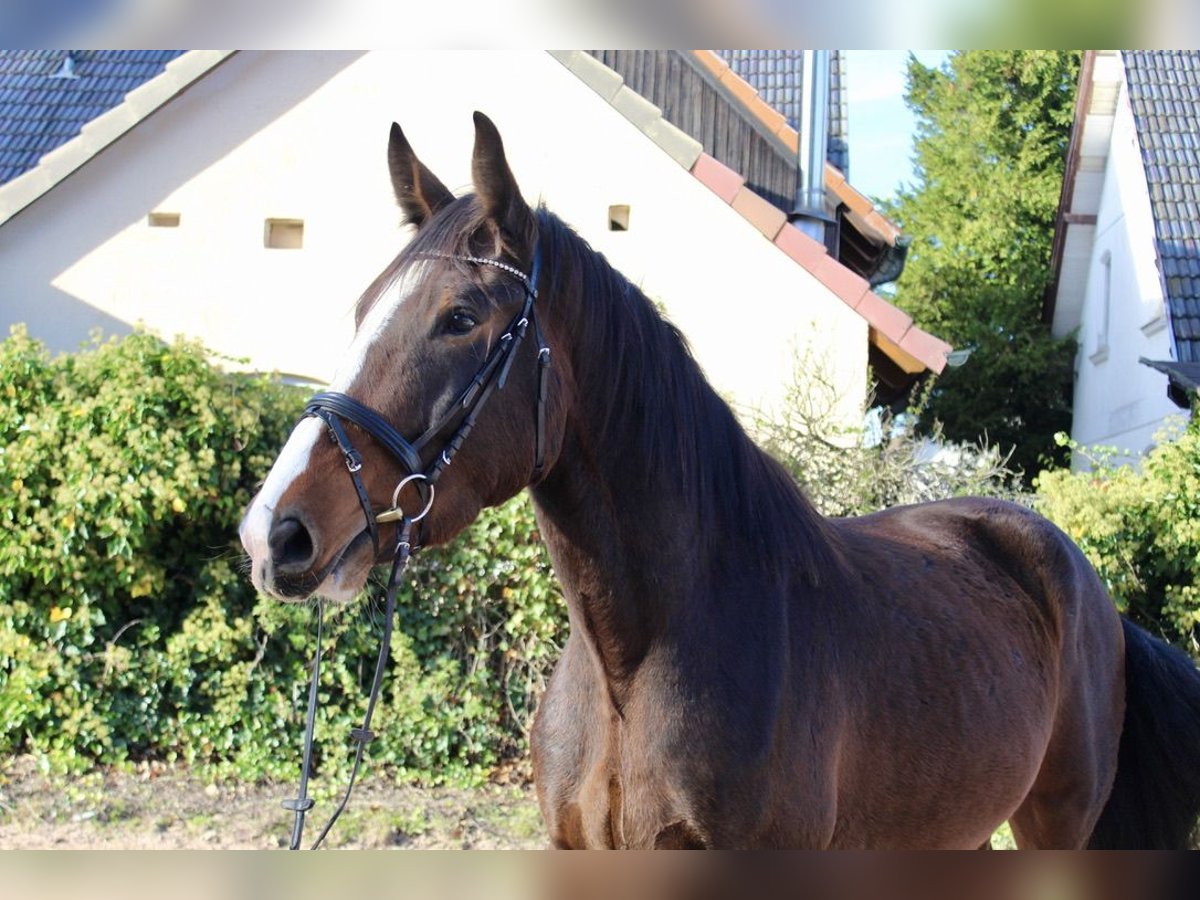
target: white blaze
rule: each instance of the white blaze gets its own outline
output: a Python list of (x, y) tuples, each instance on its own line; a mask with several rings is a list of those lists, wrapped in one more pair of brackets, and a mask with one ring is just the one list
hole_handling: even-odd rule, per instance
[(428, 267), (427, 261), (419, 260), (410, 265), (402, 276), (376, 301), (358, 329), (345, 358), (335, 374), (329, 390), (343, 393), (347, 392), (363, 369), (373, 347), (386, 331), (399, 308), (411, 293), (411, 287), (420, 283)]
[[(271, 582), (270, 572), (269, 537), (279, 500), (293, 483), (307, 468), (312, 452), (325, 427), (321, 420), (309, 417), (303, 420), (296, 426), (272, 467), (262, 488), (252, 502), (239, 528), (242, 544), (251, 558), (252, 581), (260, 592)], [(357, 330), (345, 360), (340, 366), (330, 387), (331, 391), (346, 393), (364, 368), (373, 346), (386, 331), (399, 307), (410, 294), (410, 286), (419, 283), (427, 264), (418, 261), (375, 303)]]
[(324, 428), (324, 423), (315, 418), (305, 418), (297, 425), (271, 469), (263, 486), (254, 499), (239, 528), (242, 544), (251, 557), (251, 580), (259, 591), (265, 591), (266, 569), (270, 559), (268, 541), (275, 510), (284, 492), (307, 467), (311, 453)]

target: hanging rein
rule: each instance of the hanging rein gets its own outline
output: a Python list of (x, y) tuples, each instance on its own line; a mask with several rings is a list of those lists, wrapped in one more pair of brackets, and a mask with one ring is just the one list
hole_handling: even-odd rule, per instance
[[(326, 392), (313, 395), (302, 415), (323, 420), (342, 453), (366, 521), (376, 559), (380, 555), (379, 524), (398, 522), (398, 531), (386, 593), (383, 634), (362, 725), (349, 734), (356, 747), (352, 770), (343, 797), (310, 848), (317, 849), (345, 808), (351, 795), (367, 744), (375, 736), (370, 727), (388, 657), (399, 582), (413, 551), (420, 547), (413, 539), (414, 528), (432, 509), (436, 484), (475, 425), (478, 415), (495, 390), (503, 388), (521, 342), (532, 325), (537, 348), (536, 439), (533, 478), (540, 477), (545, 461), (545, 411), (550, 352), (536, 317), (535, 303), (541, 262), (540, 249), (535, 249), (530, 275), (500, 260), (453, 254), (428, 253), (423, 256), (461, 261), (476, 265), (494, 267), (518, 279), (524, 290), (524, 303), (464, 391), (446, 413), (413, 442), (409, 442), (376, 411), (343, 393)], [(408, 472), (397, 484), (387, 510), (376, 515), (361, 476), (362, 458), (349, 439), (343, 420), (353, 423), (381, 444)], [(282, 806), (294, 813), (290, 850), (300, 849), (307, 812), (315, 805), (307, 792), (311, 763), (320, 666), (324, 606), (318, 600), (316, 640), (305, 723), (302, 767), (297, 798), (284, 800)], [(419, 492), (423, 506), (417, 514), (409, 515), (398, 505), (402, 489), (411, 482)], [(422, 455), (435, 439), (454, 429), (428, 466), (422, 466)]]

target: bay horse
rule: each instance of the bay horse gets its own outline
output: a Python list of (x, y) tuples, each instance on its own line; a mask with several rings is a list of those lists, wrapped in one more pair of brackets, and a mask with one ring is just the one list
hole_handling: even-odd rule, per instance
[[(419, 161), (399, 127), (393, 124), (387, 159), (396, 199), (415, 236), (357, 302), (355, 338), (330, 390), (295, 429), (240, 526), (256, 587), (286, 600), (354, 598), (374, 565), (387, 560), (390, 524), (372, 522), (400, 481), (437, 469), (437, 492), (399, 493), (402, 507), (428, 511), (414, 532), (425, 547), (448, 542), (480, 513), (528, 488), (568, 608), (569, 637), (538, 709), (531, 737), (536, 793), (551, 841), (557, 847), (977, 848), (1007, 819), (1021, 848), (1183, 847), (1191, 840), (1200, 807), (1200, 675), (1187, 657), (1121, 618), (1082, 552), (1050, 522), (1023, 507), (994, 500), (957, 498), (844, 519), (821, 518), (782, 467), (755, 445), (705, 378), (682, 337), (645, 296), (556, 216), (523, 201), (494, 124), (476, 112), (472, 194), (457, 198)], [(484, 394), (467, 427), (457, 410)], [(533, 318), (539, 340), (519, 343)]]

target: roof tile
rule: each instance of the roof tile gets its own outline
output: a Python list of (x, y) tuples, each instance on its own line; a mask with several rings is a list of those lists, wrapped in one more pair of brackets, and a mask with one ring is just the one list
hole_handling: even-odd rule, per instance
[(908, 330), (899, 344), (901, 348), (920, 361), (936, 373), (940, 373), (945, 367), (948, 353), (954, 348), (943, 341), (913, 326)]
[(691, 170), (693, 175), (713, 191), (727, 203), (731, 203), (744, 183), (744, 179), (736, 172), (718, 161), (707, 153), (702, 153), (697, 159)]
[(121, 103), (128, 92), (160, 74), (168, 63), (183, 51), (71, 51), (77, 77), (73, 79), (51, 78), (62, 66), (66, 54), (62, 50), (35, 51), (0, 50), (0, 145), (12, 153), (0, 166), (0, 185), (35, 167), (42, 156), (75, 137), (86, 123)]
[(778, 246), (794, 260), (808, 270), (813, 271), (828, 255), (825, 246), (807, 235), (794, 226), (785, 225), (775, 237), (774, 242)]
[(720, 83), (726, 88), (742, 103), (754, 110), (754, 101), (758, 99), (758, 94), (754, 87), (742, 79), (733, 70), (728, 70), (721, 76)]
[(1200, 357), (1200, 318), (1193, 303), (1200, 300), (1200, 212), (1196, 199), (1200, 197), (1200, 75), (1200, 51), (1186, 51), (1128, 51), (1123, 53), (1127, 84), (1150, 195), (1159, 261), (1163, 273), (1177, 353), (1182, 361)]
[(872, 326), (898, 344), (902, 343), (903, 338), (912, 326), (912, 319), (901, 310), (871, 291), (866, 291), (856, 309)]
[(868, 282), (830, 256), (825, 259), (812, 273), (852, 308), (857, 308), (864, 294), (870, 291)]
[(731, 205), (737, 211), (769, 239), (773, 240), (787, 222), (787, 217), (783, 212), (753, 191), (743, 186), (733, 198)]

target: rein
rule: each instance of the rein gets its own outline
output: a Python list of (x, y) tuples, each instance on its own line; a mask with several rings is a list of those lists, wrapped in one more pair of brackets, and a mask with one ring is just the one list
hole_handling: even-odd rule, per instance
[[(351, 730), (350, 736), (356, 747), (352, 771), (342, 799), (309, 849), (317, 849), (348, 804), (368, 742), (375, 737), (369, 726), (380, 693), (390, 647), (398, 586), (411, 556), (420, 546), (413, 538), (414, 527), (428, 514), (434, 501), (436, 483), (473, 429), (480, 411), (495, 391), (504, 387), (517, 351), (531, 324), (537, 344), (536, 440), (533, 479), (542, 475), (545, 450), (545, 409), (550, 354), (534, 310), (541, 264), (540, 248), (536, 248), (529, 275), (506, 263), (494, 259), (442, 253), (425, 253), (426, 257), (450, 259), (496, 268), (518, 279), (526, 294), (521, 308), (473, 378), (449, 409), (413, 442), (408, 441), (380, 413), (339, 391), (319, 393), (311, 398), (302, 416), (315, 416), (327, 424), (331, 438), (339, 446), (365, 518), (376, 558), (380, 555), (379, 524), (399, 522), (391, 570), (387, 584), (383, 634), (362, 726)], [(395, 487), (388, 510), (376, 514), (361, 476), (362, 459), (346, 432), (343, 420), (353, 423), (381, 444), (408, 472)], [(284, 800), (281, 805), (295, 814), (289, 850), (300, 850), (306, 815), (316, 802), (308, 796), (319, 679), (324, 607), (318, 600), (316, 641), (305, 721), (302, 768), (297, 798)], [(415, 515), (407, 515), (399, 504), (400, 493), (407, 484), (414, 483), (424, 507)], [(453, 432), (427, 467), (422, 465), (422, 454), (434, 440), (454, 427)]]

